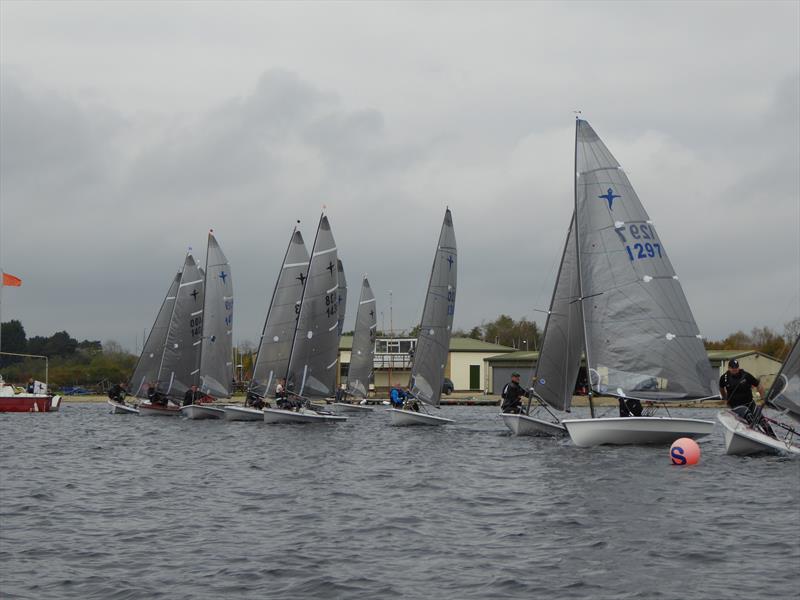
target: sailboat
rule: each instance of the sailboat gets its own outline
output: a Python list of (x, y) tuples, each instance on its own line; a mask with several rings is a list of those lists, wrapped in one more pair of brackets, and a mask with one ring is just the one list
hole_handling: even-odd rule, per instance
[[(165, 406), (154, 404), (147, 400), (140, 402), (137, 408), (142, 416), (173, 416), (181, 414), (180, 407), (184, 394), (198, 380), (204, 296), (203, 275), (191, 253), (187, 253), (174, 297), (168, 296), (160, 311), (140, 359), (141, 364), (150, 344), (150, 338), (154, 338), (154, 345), (159, 344), (152, 356), (148, 354), (145, 361), (146, 373), (151, 375), (154, 370), (156, 376), (148, 381), (144, 373), (139, 373), (139, 366), (135, 371), (131, 389), (136, 389), (135, 395), (146, 399), (148, 383), (154, 383), (158, 392), (168, 400)], [(165, 335), (160, 320), (166, 308), (169, 315)], [(157, 351), (159, 356), (157, 368), (152, 369)]]
[[(206, 263), (204, 274), (204, 303), (202, 317), (202, 335), (200, 349), (199, 390), (208, 397), (217, 400), (230, 398), (233, 375), (232, 348), (233, 294), (233, 282), (229, 263), (211, 230), (208, 235)], [(193, 404), (181, 407), (181, 413), (190, 419), (222, 419), (225, 413), (222, 407), (199, 404)]]
[(595, 418), (592, 395), (616, 396), (622, 403), (683, 401), (715, 398), (710, 365), (700, 334), (682, 288), (654, 226), (620, 165), (586, 120), (578, 119), (576, 123), (574, 236), (578, 283), (578, 303), (590, 391), (589, 400), (592, 419), (563, 419), (563, 425), (576, 445), (585, 447), (601, 444), (668, 444), (681, 437), (697, 438), (711, 434), (713, 421), (670, 417), (643, 416)]
[(374, 352), (376, 332), (376, 300), (366, 276), (363, 278), (357, 313), (347, 380), (345, 395), (363, 403), (336, 402), (332, 405), (337, 412), (348, 413), (367, 413), (372, 412), (373, 408), (366, 406), (366, 399), (374, 373)]
[(287, 389), (291, 397), (302, 404), (296, 411), (279, 408), (264, 408), (264, 422), (269, 423), (304, 423), (326, 421), (344, 421), (347, 417), (334, 415), (311, 407), (309, 400), (313, 398), (326, 399), (334, 394), (339, 350), (339, 305), (337, 249), (327, 216), (323, 214), (320, 219), (305, 277), (297, 318), (295, 323), (286, 374)]
[(390, 408), (391, 424), (397, 426), (422, 425), (442, 425), (454, 421), (412, 409), (418, 405), (424, 410), (427, 404), (438, 408), (448, 358), (456, 295), (457, 271), (457, 250), (451, 212), (448, 207), (445, 213), (431, 272), (411, 372), (409, 388), (412, 399), (401, 409)]
[[(716, 415), (723, 427), (726, 454), (733, 455), (768, 454), (785, 454), (800, 455), (800, 429), (789, 421), (773, 418), (766, 418), (776, 437), (770, 436), (761, 429), (756, 427), (730, 410), (725, 410)], [(779, 416), (785, 416), (800, 421), (800, 338), (799, 336), (766, 396), (766, 406), (779, 411)]]
[[(301, 234), (295, 227), (290, 238), (271, 298), (260, 340), (252, 377), (247, 393), (248, 397), (257, 397), (264, 398), (274, 393), (278, 379), (284, 376), (287, 369), (303, 291), (310, 257)], [(263, 422), (264, 414), (262, 410), (247, 406), (228, 405), (224, 408), (226, 420)]]
[(581, 358), (583, 339), (583, 330), (580, 316), (578, 275), (575, 248), (575, 222), (573, 213), (567, 235), (544, 331), (541, 348), (533, 380), (531, 395), (540, 404), (532, 414), (530, 400), (525, 414), (501, 413), (501, 418), (514, 435), (526, 436), (539, 435), (566, 435), (566, 430), (559, 420), (548, 408), (569, 412)]

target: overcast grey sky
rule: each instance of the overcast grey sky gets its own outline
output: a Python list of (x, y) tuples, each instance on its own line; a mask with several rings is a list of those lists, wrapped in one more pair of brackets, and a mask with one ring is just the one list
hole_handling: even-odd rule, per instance
[[(574, 109), (579, 108), (622, 164), (657, 227), (704, 335), (714, 338), (765, 324), (779, 330), (800, 311), (800, 2), (551, 3), (103, 3), (3, 1), (0, 5), (0, 256), (4, 269), (23, 278), (23, 288), (4, 290), (2, 319), (21, 319), (30, 337), (67, 329), (74, 337), (118, 341), (131, 350), (152, 321), (188, 245), (203, 259), (207, 229), (213, 227), (233, 267), (236, 294), (235, 341), (257, 340), (292, 225), (299, 218), (309, 240), (325, 203), (354, 299), (361, 273), (368, 273), (388, 329), (388, 292), (392, 290), (394, 328), (411, 328), (419, 318), (444, 207), (451, 206), (461, 257), (455, 327), (467, 328), (503, 313), (543, 321), (536, 309), (547, 308), (573, 201)], [(355, 304), (350, 304), (345, 328), (352, 328)]]

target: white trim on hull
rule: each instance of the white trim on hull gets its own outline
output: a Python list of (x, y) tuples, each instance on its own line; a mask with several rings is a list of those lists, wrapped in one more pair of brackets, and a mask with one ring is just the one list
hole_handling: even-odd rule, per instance
[(142, 416), (178, 416), (181, 414), (180, 407), (172, 405), (169, 405), (165, 407), (158, 405), (153, 405), (149, 403), (140, 403), (138, 406), (139, 414)]
[(181, 407), (181, 415), (191, 420), (210, 419), (223, 419), (225, 416), (225, 412), (222, 408), (203, 405), (189, 405)]
[(521, 436), (562, 436), (568, 434), (563, 425), (535, 418), (527, 415), (508, 413), (500, 413), (504, 423), (514, 435)]
[(392, 426), (404, 426), (427, 425), (431, 426), (442, 425), (455, 422), (451, 419), (431, 415), (425, 413), (407, 410), (390, 408), (386, 410), (390, 413)]
[(344, 403), (332, 403), (331, 405), (332, 409), (338, 413), (364, 414), (368, 414), (374, 411), (373, 408), (365, 405)]
[(615, 418), (571, 419), (562, 421), (575, 446), (586, 447), (606, 444), (615, 445), (669, 445), (677, 439), (684, 437), (695, 439), (709, 435), (714, 427), (713, 421), (683, 418), (661, 417), (613, 417)]
[(726, 450), (726, 454), (731, 455), (776, 454), (785, 454), (800, 455), (800, 447), (771, 437), (763, 433), (756, 431), (730, 411), (725, 410), (718, 413), (717, 418), (722, 425)]
[(348, 420), (346, 416), (341, 416), (322, 414), (306, 409), (302, 409), (298, 412), (281, 409), (265, 408), (263, 418), (264, 422), (271, 424), (298, 424), (328, 422), (335, 422)]
[(114, 402), (108, 398), (107, 402), (112, 408), (111, 414), (139, 414), (139, 411), (135, 407)]
[(223, 408), (224, 414), (224, 419), (228, 421), (258, 421), (263, 422), (264, 418), (264, 414), (262, 410), (248, 407), (232, 405), (228, 405)]

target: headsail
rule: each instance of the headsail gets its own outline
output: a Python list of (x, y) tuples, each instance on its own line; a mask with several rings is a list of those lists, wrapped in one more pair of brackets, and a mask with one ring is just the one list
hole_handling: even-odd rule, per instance
[(337, 249), (327, 217), (322, 215), (319, 224), (310, 261), (287, 372), (287, 388), (299, 395), (311, 397), (328, 397), (334, 394), (339, 349)]
[(580, 295), (574, 229), (574, 213), (571, 220), (547, 319), (533, 383), (536, 393), (551, 406), (559, 410), (569, 411), (579, 369), (584, 340), (583, 323), (581, 317), (579, 299)]
[(412, 395), (426, 403), (435, 406), (439, 405), (445, 369), (449, 353), (449, 343), (453, 324), (457, 277), (457, 251), (451, 211), (447, 208), (441, 230), (433, 264), (419, 331), (409, 385)]
[(209, 232), (205, 274), (205, 295), (203, 319), (203, 329), (200, 371), (200, 387), (201, 391), (215, 398), (229, 398), (231, 394), (231, 384), (233, 376), (232, 345), (233, 297), (233, 284), (230, 266), (214, 235)]
[(198, 383), (200, 347), (202, 341), (203, 325), (204, 282), (202, 274), (191, 254), (187, 254), (176, 296), (158, 377), (158, 391), (174, 398), (181, 398), (190, 386)]
[(576, 126), (576, 182), (575, 191), (577, 239), (589, 378), (594, 390), (604, 394), (662, 400), (713, 396), (709, 361), (696, 324), (681, 286), (653, 223), (649, 218), (627, 177), (611, 153), (586, 121), (578, 120)]
[(367, 278), (364, 276), (357, 312), (347, 383), (347, 393), (359, 398), (365, 398), (369, 390), (369, 386), (372, 381), (374, 366), (374, 352), (376, 332), (376, 301)]
[(277, 380), (286, 374), (304, 286), (306, 281), (309, 261), (309, 255), (301, 234), (295, 229), (292, 233), (280, 271), (278, 275), (262, 333), (249, 391), (261, 396), (265, 396), (274, 390)]
[(338, 324), (338, 330), (340, 337), (343, 329), (346, 309), (347, 291), (347, 287), (345, 275), (341, 259), (337, 259), (337, 264), (339, 289), (338, 306), (339, 315)]
[(800, 337), (798, 337), (786, 360), (783, 364), (767, 395), (768, 402), (780, 409), (786, 410), (795, 418), (800, 420)]
[(175, 275), (145, 343), (128, 387), (131, 395), (145, 398), (149, 383), (157, 381), (175, 300), (182, 273), (178, 271)]

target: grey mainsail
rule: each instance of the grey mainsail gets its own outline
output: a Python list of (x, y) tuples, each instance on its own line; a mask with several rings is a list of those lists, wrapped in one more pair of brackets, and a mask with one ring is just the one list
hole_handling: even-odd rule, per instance
[(449, 343), (452, 330), (457, 282), (457, 251), (451, 211), (446, 209), (434, 259), (419, 331), (409, 385), (412, 395), (430, 405), (438, 406), (449, 352)]
[(339, 347), (338, 318), (338, 290), (337, 249), (327, 217), (323, 214), (320, 220), (311, 255), (287, 372), (287, 388), (300, 396), (323, 398), (333, 395), (335, 386)]
[(233, 284), (230, 266), (213, 233), (209, 231), (205, 272), (203, 326), (199, 380), (201, 391), (215, 398), (229, 398), (231, 394), (231, 384), (233, 376), (232, 345), (233, 297)]
[(551, 406), (559, 410), (569, 411), (579, 369), (584, 340), (583, 323), (581, 318), (579, 298), (580, 294), (574, 230), (574, 213), (568, 231), (561, 262), (545, 326), (541, 348), (533, 384), (536, 393)]
[(295, 229), (292, 233), (276, 283), (265, 321), (254, 368), (254, 374), (248, 390), (262, 397), (273, 392), (278, 379), (284, 377), (287, 369), (300, 306), (301, 297), (306, 280), (309, 261), (309, 255), (300, 232)]
[(358, 306), (347, 381), (347, 393), (358, 398), (365, 398), (369, 390), (369, 386), (372, 381), (374, 366), (374, 352), (376, 332), (376, 301), (368, 280), (364, 276)]
[(346, 310), (347, 288), (346, 280), (341, 259), (338, 259), (337, 264), (339, 289), (338, 308), (339, 313), (338, 328), (339, 335), (341, 336), (344, 324)]
[(776, 407), (787, 411), (795, 418), (800, 420), (800, 338), (799, 336), (782, 366), (767, 395), (768, 401)]
[(134, 371), (128, 388), (131, 395), (145, 398), (149, 383), (157, 381), (175, 300), (182, 273), (178, 271), (174, 277), (148, 336)]
[(191, 254), (187, 254), (182, 272), (181, 278), (171, 316), (169, 329), (158, 376), (158, 390), (169, 397), (182, 399), (183, 395), (190, 386), (198, 383), (199, 364), (203, 330), (204, 283), (202, 274)]
[(618, 162), (586, 121), (578, 120), (576, 124), (576, 148), (575, 213), (587, 365), (592, 388), (599, 393), (655, 400), (713, 397), (709, 361), (687, 300), (655, 227)]

